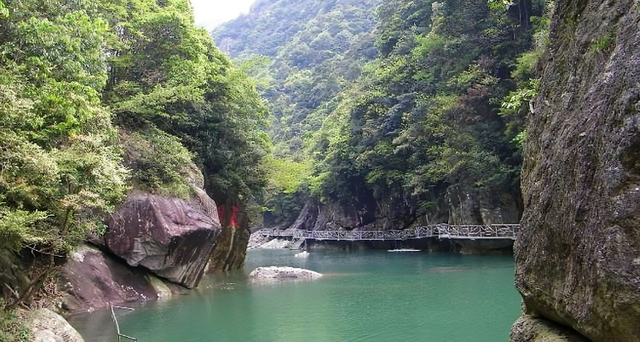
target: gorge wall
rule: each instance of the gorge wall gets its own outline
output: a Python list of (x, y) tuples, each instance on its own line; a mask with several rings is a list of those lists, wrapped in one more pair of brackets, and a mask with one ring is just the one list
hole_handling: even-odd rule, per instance
[[(364, 191), (356, 199), (344, 201), (335, 200), (325, 203), (309, 200), (302, 209), (294, 222), (287, 222), (275, 227), (283, 229), (287, 228), (309, 230), (335, 230), (339, 229), (388, 230), (403, 229), (418, 225), (436, 224), (438, 223), (484, 225), (507, 223), (518, 223), (522, 212), (519, 192), (482, 192), (466, 189), (461, 186), (452, 186), (434, 195), (432, 199), (419, 198), (401, 190), (391, 189), (382, 194), (375, 194)], [(271, 224), (266, 219), (265, 224)]]
[[(534, 113), (530, 115), (522, 181), (525, 205), (521, 234), (516, 244), (516, 284), (524, 299), (525, 314), (543, 321), (551, 321), (570, 328), (593, 342), (637, 341), (640, 333), (640, 182), (640, 2), (631, 0), (607, 1), (557, 0), (550, 32), (550, 45), (542, 61), (543, 75)], [(512, 330), (512, 341), (549, 341), (548, 334), (532, 332), (519, 321)]]

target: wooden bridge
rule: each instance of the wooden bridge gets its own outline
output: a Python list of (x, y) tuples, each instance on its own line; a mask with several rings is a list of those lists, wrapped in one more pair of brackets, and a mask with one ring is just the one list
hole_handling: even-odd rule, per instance
[(309, 239), (318, 240), (343, 241), (397, 241), (428, 238), (477, 240), (484, 239), (510, 239), (514, 241), (521, 225), (516, 224), (472, 225), (455, 225), (439, 224), (437, 225), (421, 226), (410, 229), (402, 230), (374, 231), (365, 231), (355, 230), (351, 231), (341, 230), (318, 231), (296, 230), (290, 229), (286, 230), (264, 229), (253, 233), (268, 237), (279, 237), (292, 238), (296, 240), (305, 240)]

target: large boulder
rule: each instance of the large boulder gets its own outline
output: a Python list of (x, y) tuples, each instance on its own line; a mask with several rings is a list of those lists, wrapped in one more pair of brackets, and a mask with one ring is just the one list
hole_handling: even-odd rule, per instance
[(529, 121), (522, 180), (525, 205), (521, 233), (516, 243), (516, 284), (524, 299), (526, 313), (568, 326), (594, 342), (621, 342), (638, 341), (640, 336), (640, 24), (638, 1), (557, 0), (551, 29), (550, 45), (542, 61), (544, 68), (539, 94)]
[(26, 325), (31, 329), (31, 341), (36, 342), (84, 342), (84, 341), (80, 334), (61, 316), (47, 309), (39, 309), (34, 311), (25, 311), (20, 314), (24, 318)]
[(135, 193), (130, 195), (123, 206), (112, 215), (109, 221), (109, 229), (105, 237), (106, 246), (115, 254), (125, 260), (131, 266), (141, 266), (166, 279), (189, 288), (195, 287), (201, 279), (221, 229), (214, 202), (199, 189), (199, 198), (190, 201), (147, 194)]
[(62, 299), (63, 307), (68, 313), (89, 312), (95, 309), (107, 307), (111, 304), (118, 304), (159, 299), (170, 296), (175, 292), (179, 292), (179, 286), (165, 284), (162, 280), (140, 268), (133, 268), (105, 254), (96, 248), (86, 245), (81, 245), (71, 252), (68, 260), (61, 269), (60, 285), (63, 295)]

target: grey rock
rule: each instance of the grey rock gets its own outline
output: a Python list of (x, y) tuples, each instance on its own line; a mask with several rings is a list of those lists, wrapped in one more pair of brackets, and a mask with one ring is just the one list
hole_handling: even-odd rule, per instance
[(269, 267), (259, 267), (252, 271), (249, 276), (252, 280), (257, 281), (287, 280), (313, 280), (322, 277), (322, 274), (314, 271), (299, 268), (287, 267), (280, 267), (273, 266)]
[(511, 332), (511, 341), (524, 342), (590, 342), (590, 341), (569, 328), (563, 327), (543, 319), (536, 318), (526, 315), (524, 315), (518, 319), (514, 325)]
[(61, 316), (47, 309), (39, 309), (34, 311), (21, 313), (30, 329), (32, 334), (32, 341), (37, 342), (84, 342), (84, 341), (80, 334)]
[[(640, 334), (640, 233), (640, 117), (634, 107), (640, 96), (640, 12), (633, 0), (606, 1), (592, 0), (578, 1), (558, 0), (550, 31), (550, 46), (543, 59), (544, 70), (535, 113), (530, 115), (523, 167), (522, 182), (525, 207), (520, 235), (516, 243), (516, 284), (523, 297), (527, 313), (570, 327), (594, 342), (621, 342), (638, 341)], [(595, 42), (604, 38), (611, 40), (612, 46), (594, 50)], [(561, 95), (570, 92), (573, 98), (568, 106)]]

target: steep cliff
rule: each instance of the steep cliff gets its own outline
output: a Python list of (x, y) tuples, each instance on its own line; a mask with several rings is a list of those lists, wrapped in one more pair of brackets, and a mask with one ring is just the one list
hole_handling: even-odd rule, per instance
[(518, 196), (510, 194), (495, 194), (495, 199), (490, 200), (487, 195), (471, 191), (460, 190), (453, 187), (441, 193), (427, 205), (422, 205), (426, 202), (401, 191), (375, 195), (363, 195), (356, 199), (345, 201), (330, 201), (326, 203), (320, 203), (311, 200), (307, 202), (294, 222), (277, 228), (288, 228), (310, 230), (362, 229), (367, 230), (384, 230), (403, 229), (418, 225), (442, 223), (457, 224), (491, 224), (514, 223), (519, 221), (521, 211)]
[[(516, 245), (516, 284), (524, 299), (525, 312), (569, 327), (595, 342), (637, 341), (640, 334), (640, 195), (640, 4), (636, 1), (558, 0), (551, 27), (550, 45), (543, 60), (543, 77), (534, 113), (530, 115), (522, 181), (525, 205), (521, 234)], [(512, 341), (542, 341), (524, 338), (515, 327)]]
[(248, 217), (245, 208), (237, 198), (228, 198), (223, 202), (221, 201), (217, 208), (222, 230), (220, 235), (217, 240), (211, 255), (208, 272), (223, 271), (240, 268), (244, 265), (250, 234), (248, 227)]

